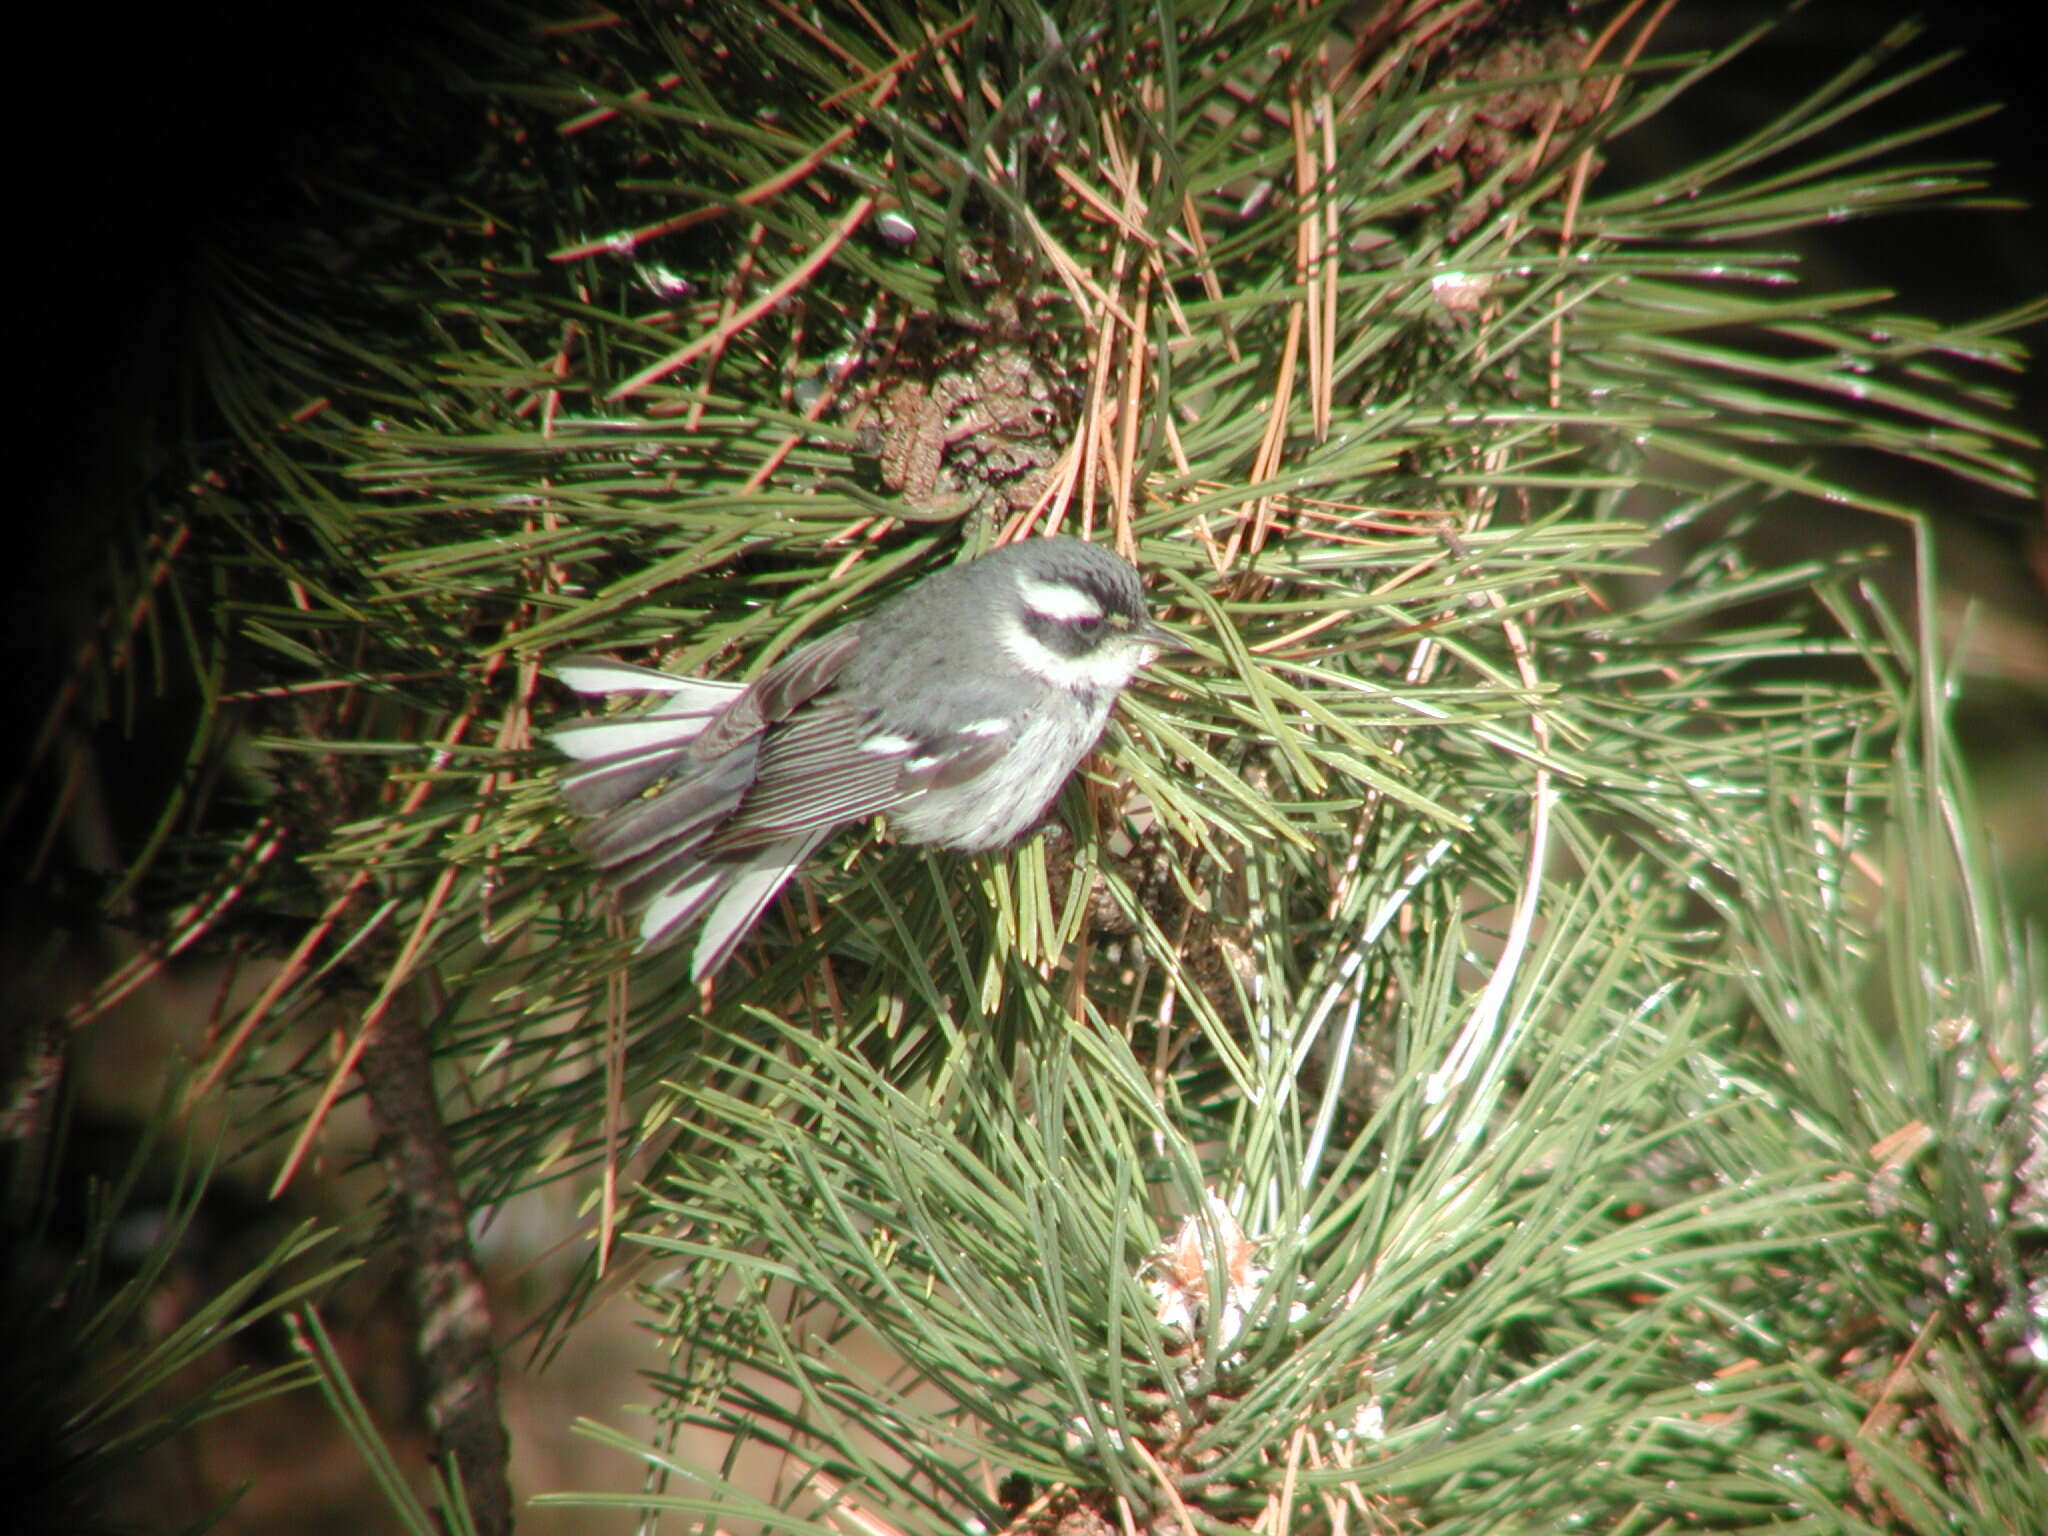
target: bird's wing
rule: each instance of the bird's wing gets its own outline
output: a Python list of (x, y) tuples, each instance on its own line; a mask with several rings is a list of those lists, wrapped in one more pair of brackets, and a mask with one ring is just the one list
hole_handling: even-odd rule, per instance
[(917, 742), (898, 736), (878, 736), (850, 706), (809, 710), (768, 739), (752, 784), (734, 817), (711, 842), (678, 855), (650, 855), (633, 871), (620, 897), (625, 910), (641, 910), (641, 948), (655, 947), (702, 919), (692, 963), (692, 976), (700, 979), (721, 967), (783, 886), (836, 826), (893, 808), (928, 789), (964, 782), (1003, 756), (1012, 736), (1004, 721)]
[(707, 725), (745, 693), (744, 684), (676, 676), (601, 657), (577, 655), (555, 662), (550, 669), (576, 691), (587, 694), (660, 693), (670, 696), (654, 710), (566, 724), (548, 732), (550, 743), (580, 764), (562, 776), (559, 787), (565, 805), (583, 817), (600, 817), (630, 802), (669, 773)]
[(610, 807), (578, 830), (573, 840), (618, 884), (640, 880), (656, 864), (690, 854), (740, 806), (752, 777), (756, 749), (750, 744), (711, 762), (696, 765), (654, 795)]
[(974, 722), (965, 729), (918, 735), (875, 728), (867, 711), (837, 701), (808, 710), (765, 739), (752, 784), (735, 815), (706, 848), (712, 854), (764, 846), (790, 836), (883, 813), (928, 790), (962, 783), (1000, 758), (1014, 737), (1009, 721), (994, 719)]
[(913, 745), (897, 737), (876, 737), (861, 711), (834, 700), (802, 712), (764, 739), (750, 788), (731, 822), (721, 830), (711, 847), (716, 852), (764, 846), (797, 834), (826, 829), (881, 812), (918, 791), (921, 785), (904, 782), (904, 763)]
[(699, 759), (713, 758), (790, 717), (796, 709), (833, 684), (860, 646), (861, 624), (850, 623), (802, 647), (770, 668), (711, 722), (691, 744), (691, 755)]

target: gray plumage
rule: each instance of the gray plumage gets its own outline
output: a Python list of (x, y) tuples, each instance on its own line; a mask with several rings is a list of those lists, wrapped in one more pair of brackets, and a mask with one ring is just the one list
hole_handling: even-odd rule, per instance
[(564, 803), (586, 822), (576, 840), (617, 889), (623, 911), (638, 914), (642, 949), (662, 945), (701, 923), (692, 974), (701, 977), (719, 968), (796, 868), (839, 826), (885, 812), (903, 840), (977, 852), (1004, 846), (1032, 828), (1099, 737), (1118, 693), (1158, 650), (1179, 643), (1147, 618), (1136, 572), (1112, 552), (1067, 537), (1020, 543), (936, 573), (873, 613), (797, 650), (749, 685), (676, 677), (599, 657), (567, 657), (552, 670), (578, 692), (667, 694), (653, 710), (566, 725), (550, 733), (555, 746), (579, 761), (560, 781)]

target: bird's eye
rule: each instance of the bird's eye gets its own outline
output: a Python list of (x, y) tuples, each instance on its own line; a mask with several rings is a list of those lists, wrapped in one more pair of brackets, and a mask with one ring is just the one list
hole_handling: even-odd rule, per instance
[(1069, 622), (1072, 632), (1084, 639), (1093, 640), (1100, 637), (1106, 626), (1106, 621), (1100, 616), (1075, 619)]

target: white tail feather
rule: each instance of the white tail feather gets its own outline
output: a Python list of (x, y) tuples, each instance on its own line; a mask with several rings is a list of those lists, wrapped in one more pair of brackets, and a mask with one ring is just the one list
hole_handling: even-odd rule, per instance
[(682, 748), (697, 736), (717, 712), (716, 708), (707, 711), (643, 713), (571, 723), (548, 731), (548, 739), (562, 754), (584, 761), (627, 753), (639, 753)]
[(737, 869), (728, 866), (727, 880), (705, 918), (693, 955), (692, 976), (698, 980), (719, 968), (749, 931), (788, 879), (834, 828), (829, 827), (800, 834), (769, 845)]
[(572, 655), (550, 663), (548, 670), (576, 692), (587, 694), (634, 693), (684, 693), (698, 689), (715, 689), (730, 692), (738, 691), (742, 685), (719, 682), (667, 673), (602, 656)]
[(686, 878), (657, 897), (641, 912), (639, 949), (643, 951), (666, 942), (676, 932), (687, 925), (716, 893), (716, 888), (729, 872), (724, 866), (700, 865)]

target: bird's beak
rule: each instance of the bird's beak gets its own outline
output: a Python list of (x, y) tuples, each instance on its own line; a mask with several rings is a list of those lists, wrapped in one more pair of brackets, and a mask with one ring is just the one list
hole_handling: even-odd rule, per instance
[(1158, 651), (1171, 652), (1186, 652), (1192, 649), (1190, 643), (1150, 619), (1146, 619), (1133, 626), (1130, 632), (1132, 637)]

